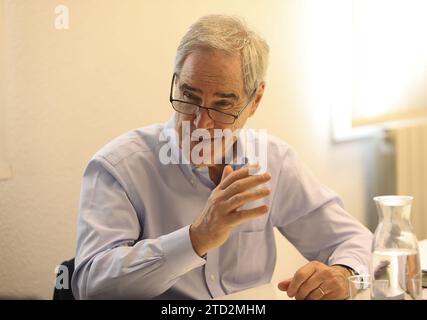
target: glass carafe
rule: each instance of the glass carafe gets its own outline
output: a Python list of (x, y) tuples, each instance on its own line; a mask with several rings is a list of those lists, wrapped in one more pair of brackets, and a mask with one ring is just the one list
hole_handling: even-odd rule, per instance
[(410, 216), (413, 197), (409, 196), (381, 196), (373, 198), (377, 207), (379, 218), (379, 222), (375, 232), (372, 247), (371, 282), (371, 298), (382, 300), (408, 300), (421, 299), (422, 295), (420, 262), (418, 244), (417, 240), (410, 221)]

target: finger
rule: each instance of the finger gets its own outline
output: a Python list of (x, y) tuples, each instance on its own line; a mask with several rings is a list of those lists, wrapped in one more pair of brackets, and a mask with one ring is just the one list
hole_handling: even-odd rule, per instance
[(311, 277), (316, 270), (316, 267), (314, 263), (310, 262), (304, 266), (299, 269), (295, 274), (292, 281), (291, 282), (287, 291), (288, 296), (293, 298), (296, 294), (299, 288), (305, 281)]
[[(232, 183), (237, 180), (249, 176), (250, 171), (249, 173), (250, 168), (259, 168), (259, 165), (250, 165), (241, 168), (235, 171), (234, 171), (225, 177), (224, 181), (222, 181), (219, 185), (220, 189), (224, 190), (225, 189)], [(252, 171), (254, 169), (251, 169), (251, 173)]]
[(228, 165), (224, 167), (222, 175), (221, 181), (224, 181), (226, 177), (230, 175), (233, 171), (233, 168), (229, 165)]
[(255, 208), (246, 210), (236, 211), (229, 215), (230, 219), (231, 219), (230, 224), (233, 225), (237, 225), (246, 221), (249, 220), (256, 218), (263, 215), (268, 212), (269, 208), (267, 205), (263, 205)]
[(314, 290), (308, 295), (306, 299), (309, 300), (325, 300), (346, 299), (347, 297), (345, 294), (345, 289), (338, 283), (333, 278), (329, 278), (323, 282)]
[[(324, 284), (322, 284), (322, 285), (315, 288), (305, 299), (308, 300), (323, 300), (328, 299), (328, 291), (325, 290), (327, 290), (324, 286)], [(323, 291), (323, 292), (319, 289), (321, 288)]]
[[(313, 290), (305, 299), (319, 299), (323, 300), (336, 299), (340, 299), (340, 300), (348, 298), (349, 291), (347, 279), (340, 273), (338, 274), (330, 273), (330, 268), (322, 270), (321, 271), (317, 270), (315, 277), (320, 280), (321, 283), (317, 286), (316, 290)], [(320, 291), (319, 287), (322, 289)]]
[(282, 281), (281, 281), (278, 285), (279, 290), (283, 291), (287, 291), (290, 284), (292, 280), (292, 278), (289, 278), (289, 279)]
[(266, 197), (271, 194), (271, 189), (267, 188), (258, 188), (260, 189), (251, 190), (239, 193), (231, 197), (231, 198), (227, 200), (223, 203), (225, 208), (226, 212), (231, 212), (237, 209), (247, 203), (253, 201)]
[(322, 292), (318, 289), (321, 285), (323, 291), (323, 285), (322, 287), (323, 280), (320, 276), (319, 278), (318, 272), (314, 272), (311, 277), (300, 286), (295, 295), (296, 300), (302, 300), (307, 299), (310, 295), (312, 293), (317, 290), (317, 291)]
[(349, 288), (348, 284), (347, 279), (340, 277), (333, 277), (329, 278), (321, 285), (322, 289), (325, 293), (324, 297), (321, 299), (343, 300), (348, 298), (349, 296)]
[(271, 179), (271, 174), (267, 173), (261, 174), (263, 175), (249, 176), (235, 181), (224, 190), (222, 195), (223, 199), (228, 199), (232, 197), (234, 195), (241, 192), (246, 191), (253, 188), (257, 186), (265, 183)]

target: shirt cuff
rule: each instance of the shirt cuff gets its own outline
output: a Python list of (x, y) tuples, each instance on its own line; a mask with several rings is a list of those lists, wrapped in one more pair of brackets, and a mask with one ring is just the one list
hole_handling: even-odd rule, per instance
[(369, 273), (369, 268), (366, 266), (357, 261), (350, 259), (346, 259), (344, 260), (339, 260), (335, 261), (330, 265), (340, 265), (348, 267), (354, 270), (355, 273), (359, 275), (368, 275)]
[(186, 226), (173, 232), (160, 237), (159, 238), (169, 270), (171, 278), (176, 278), (206, 263), (206, 260), (201, 257), (194, 251), (189, 234), (189, 230), (190, 226)]

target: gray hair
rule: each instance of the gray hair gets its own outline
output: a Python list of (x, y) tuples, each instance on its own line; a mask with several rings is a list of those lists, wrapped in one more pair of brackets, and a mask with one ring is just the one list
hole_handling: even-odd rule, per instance
[(236, 53), (241, 53), (242, 68), (246, 93), (251, 94), (264, 80), (267, 68), (269, 48), (267, 42), (249, 28), (243, 19), (235, 16), (221, 15), (208, 15), (201, 18), (192, 25), (182, 39), (178, 47), (175, 62), (174, 72), (179, 75), (185, 60), (190, 53), (198, 49), (203, 48), (214, 50), (221, 50), (231, 54)]

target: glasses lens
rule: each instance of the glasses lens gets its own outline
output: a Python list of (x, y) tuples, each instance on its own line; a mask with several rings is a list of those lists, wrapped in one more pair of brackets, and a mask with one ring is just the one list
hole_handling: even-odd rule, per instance
[(198, 106), (194, 105), (194, 104), (176, 101), (172, 101), (172, 105), (173, 107), (176, 111), (181, 113), (190, 115), (195, 114), (198, 108)]
[[(173, 107), (177, 112), (189, 115), (195, 115), (199, 107), (196, 105), (189, 103), (178, 101), (172, 101), (172, 105)], [(234, 122), (234, 117), (215, 110), (213, 109), (209, 109), (208, 112), (210, 118), (217, 122), (220, 122), (226, 124), (233, 124)]]
[(234, 117), (215, 110), (213, 109), (208, 109), (209, 115), (214, 121), (219, 122), (226, 124), (230, 124), (234, 123)]

